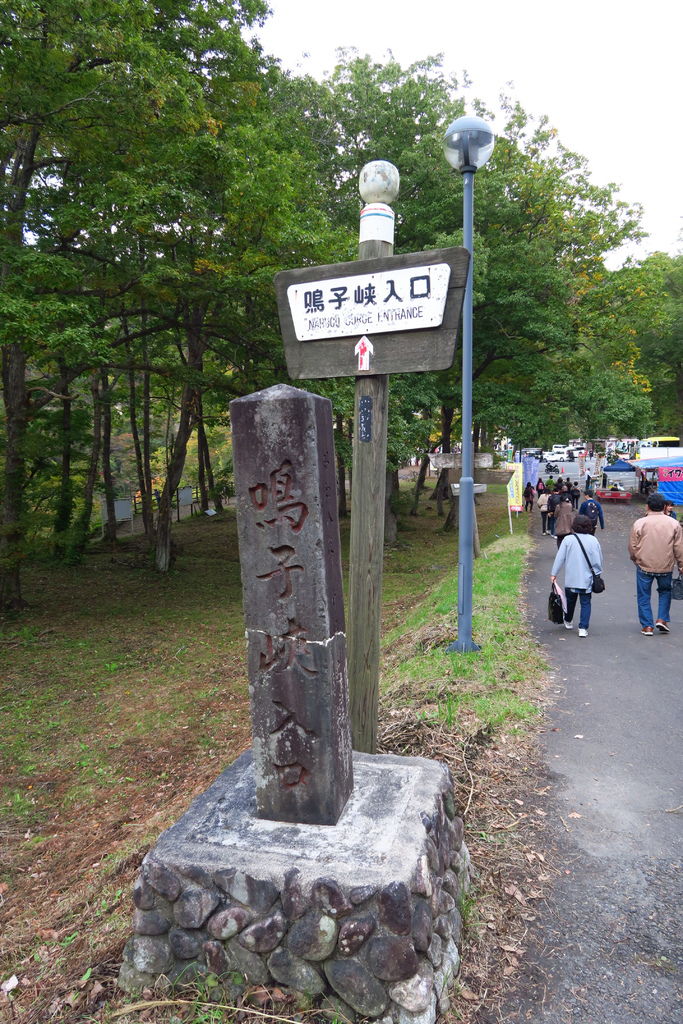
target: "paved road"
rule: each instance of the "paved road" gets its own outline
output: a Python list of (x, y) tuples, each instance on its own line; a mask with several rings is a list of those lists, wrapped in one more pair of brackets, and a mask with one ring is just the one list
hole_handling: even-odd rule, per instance
[(582, 1021), (586, 1024), (681, 1024), (683, 1017), (683, 602), (672, 602), (671, 634), (642, 637), (636, 613), (634, 568), (626, 552), (626, 541), (632, 520), (645, 513), (643, 504), (605, 508), (606, 530), (597, 532), (604, 552), (606, 592), (595, 596), (588, 639), (546, 621), (550, 569), (556, 548), (555, 540), (540, 535), (531, 561), (528, 594), (531, 629), (548, 650), (554, 669), (556, 702), (544, 740), (549, 795), (546, 804), (549, 848), (554, 847), (559, 879), (533, 933), (520, 983), (501, 1014), (501, 1020), (551, 1024)]

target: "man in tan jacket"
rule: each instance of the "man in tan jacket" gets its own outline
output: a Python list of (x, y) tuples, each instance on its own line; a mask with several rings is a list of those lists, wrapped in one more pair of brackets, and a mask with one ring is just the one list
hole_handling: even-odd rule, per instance
[[(628, 547), (630, 558), (636, 565), (637, 605), (642, 635), (653, 636), (655, 626), (660, 633), (669, 633), (669, 619), (672, 584), (672, 573), (675, 563), (683, 576), (683, 530), (680, 524), (664, 513), (665, 502), (661, 494), (654, 492), (647, 499), (648, 513), (634, 522), (629, 536)], [(652, 584), (655, 579), (657, 583), (658, 597), (658, 619), (653, 623), (651, 600)]]

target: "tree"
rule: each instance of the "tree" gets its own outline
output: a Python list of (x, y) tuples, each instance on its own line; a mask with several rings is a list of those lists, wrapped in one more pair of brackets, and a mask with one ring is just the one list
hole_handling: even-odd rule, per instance
[[(22, 606), (20, 577), (25, 489), (25, 445), (27, 425), (42, 405), (51, 402), (49, 382), (56, 377), (55, 364), (60, 354), (67, 368), (65, 386), (102, 359), (122, 340), (104, 329), (111, 316), (101, 309), (116, 295), (128, 292), (133, 284), (117, 254), (111, 215), (120, 196), (115, 187), (134, 167), (153, 163), (155, 141), (188, 136), (211, 125), (210, 101), (232, 104), (250, 88), (245, 86), (258, 66), (258, 55), (242, 42), (240, 31), (266, 13), (261, 1), (167, 0), (160, 6), (144, 0), (53, 0), (48, 7), (21, 0), (0, 11), (0, 47), (4, 60), (0, 71), (2, 203), (0, 218), (0, 296), (3, 398), (6, 418), (3, 526), (0, 538), (0, 607)], [(28, 370), (46, 383), (40, 397), (27, 382)], [(209, 96), (204, 83), (212, 82)]]
[(653, 408), (652, 423), (657, 432), (683, 437), (683, 255), (672, 258), (660, 253), (649, 258), (645, 265), (650, 272), (651, 289), (660, 300), (659, 307), (660, 316), (646, 325), (642, 325), (637, 339), (638, 357), (635, 362), (635, 369), (645, 377), (651, 389)]
[[(639, 209), (619, 201), (615, 187), (593, 184), (586, 160), (564, 148), (545, 118), (533, 119), (519, 105), (503, 97), (500, 109), (505, 121), (490, 163), (477, 174), (475, 195), (474, 370), (474, 417), (478, 430), (490, 433), (503, 429), (530, 443), (556, 428), (551, 416), (540, 412), (561, 382), (592, 364), (609, 374), (612, 387), (630, 389), (633, 378), (618, 363), (623, 360), (625, 338), (632, 344), (633, 315), (646, 309), (636, 280), (614, 280), (605, 269), (604, 256), (626, 240), (639, 237)], [(465, 108), (457, 80), (445, 75), (438, 59), (427, 59), (404, 69), (393, 59), (383, 65), (344, 51), (335, 70), (322, 85), (305, 79), (285, 83), (283, 90), (292, 123), (300, 124), (308, 153), (317, 155), (319, 192), (331, 219), (354, 226), (359, 207), (356, 185), (359, 170), (368, 160), (380, 158), (394, 162), (401, 173), (401, 190), (397, 202), (397, 253), (461, 243), (462, 181), (449, 171), (442, 154), (442, 136), (446, 123)], [(452, 370), (440, 377), (432, 415), (460, 393), (458, 356)], [(392, 397), (396, 418), (407, 425), (406, 410)], [(583, 406), (561, 417), (557, 409), (559, 424), (583, 415)], [(637, 401), (630, 417), (642, 421), (645, 406)], [(476, 112), (486, 116), (488, 112), (475, 102)], [(539, 383), (549, 388), (544, 396)]]

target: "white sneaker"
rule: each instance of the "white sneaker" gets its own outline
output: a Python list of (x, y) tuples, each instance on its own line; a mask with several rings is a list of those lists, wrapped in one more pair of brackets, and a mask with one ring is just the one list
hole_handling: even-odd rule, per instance
[(579, 628), (578, 633), (579, 637), (583, 637), (584, 638), (588, 637), (588, 630), (586, 629)]
[(566, 629), (571, 630), (573, 627), (573, 623), (570, 621), (564, 620), (564, 625)]

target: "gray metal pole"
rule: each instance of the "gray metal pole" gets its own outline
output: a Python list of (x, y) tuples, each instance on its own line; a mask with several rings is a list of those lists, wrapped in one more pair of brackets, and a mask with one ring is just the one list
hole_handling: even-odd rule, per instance
[(461, 472), (459, 494), (459, 553), (458, 576), (458, 621), (457, 640), (445, 649), (449, 652), (473, 652), (482, 649), (472, 640), (474, 504), (473, 454), (472, 445), (472, 347), (473, 325), (473, 197), (475, 168), (469, 167), (462, 170), (463, 188), (463, 245), (471, 253), (463, 307), (462, 343), (462, 441)]

